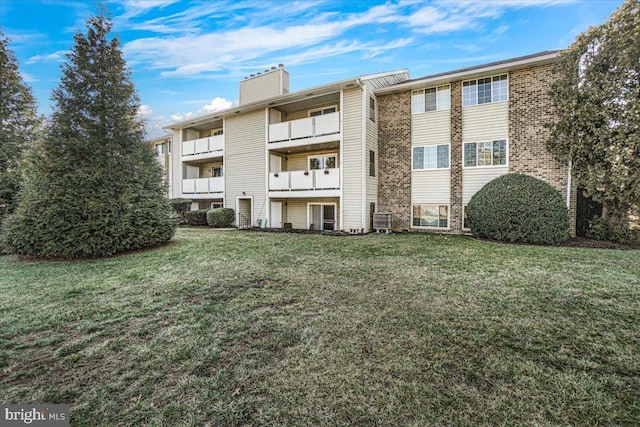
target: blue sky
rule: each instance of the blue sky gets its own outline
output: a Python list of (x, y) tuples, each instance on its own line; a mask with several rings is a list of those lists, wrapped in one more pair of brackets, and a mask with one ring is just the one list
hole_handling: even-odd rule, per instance
[[(567, 48), (581, 31), (606, 21), (623, 0), (561, 1), (557, 0), (335, 1), (265, 1), (108, 0), (104, 2), (110, 10), (141, 101), (140, 113), (147, 123), (148, 137), (159, 136), (163, 125), (232, 106), (238, 100), (238, 82), (244, 77), (283, 62), (291, 74), (291, 91), (359, 75), (408, 68), (412, 78), (542, 51)], [(84, 21), (94, 10), (94, 1), (56, 0), (0, 0), (0, 25), (18, 59), (25, 81), (33, 87), (41, 113), (48, 114), (51, 110), (50, 94), (59, 81), (61, 64), (72, 45), (74, 31), (84, 29)]]

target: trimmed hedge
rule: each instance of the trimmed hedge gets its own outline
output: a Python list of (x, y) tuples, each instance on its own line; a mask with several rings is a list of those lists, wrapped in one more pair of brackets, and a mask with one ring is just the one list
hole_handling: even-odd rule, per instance
[(194, 226), (200, 226), (207, 225), (207, 215), (208, 209), (201, 209), (199, 210), (189, 211), (185, 213), (185, 217), (187, 224)]
[(215, 228), (225, 228), (230, 227), (233, 223), (235, 219), (235, 213), (233, 209), (229, 208), (217, 208), (209, 210), (206, 214), (206, 221), (209, 226)]
[(640, 229), (633, 229), (623, 224), (619, 224), (613, 221), (609, 218), (594, 217), (590, 222), (586, 236), (592, 239), (602, 241), (609, 241), (628, 245), (634, 247), (640, 247)]
[(569, 239), (569, 217), (567, 208), (559, 192), (546, 182), (528, 175), (518, 174), (507, 174), (495, 179), (488, 183), (473, 196), (466, 209), (467, 225), (471, 230), (474, 236), (481, 238), (509, 242), (543, 244), (556, 244)]

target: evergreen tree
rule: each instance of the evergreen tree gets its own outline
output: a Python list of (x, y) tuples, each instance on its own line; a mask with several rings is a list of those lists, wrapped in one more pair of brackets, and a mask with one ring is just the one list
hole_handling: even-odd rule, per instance
[(562, 54), (558, 67), (558, 79), (553, 86), (554, 103), (560, 118), (553, 128), (553, 139), (549, 141), (548, 149), (563, 161), (571, 160), (573, 173), (580, 187), (584, 188), (586, 195), (603, 204), (603, 217), (609, 217), (614, 223), (625, 224), (629, 209), (640, 204), (640, 0), (627, 0), (605, 24), (592, 28), (580, 35), (569, 49)]
[(144, 138), (142, 123), (137, 116), (139, 102), (121, 51), (121, 46), (117, 37), (109, 39), (112, 24), (104, 8), (100, 7), (99, 13), (87, 21), (86, 35), (78, 31), (74, 37), (74, 45), (62, 70), (61, 82), (52, 95), (55, 107), (45, 136), (29, 160), (22, 198), (14, 214), (6, 219), (1, 240), (8, 253), (36, 256), (74, 258), (98, 257), (162, 244), (172, 238), (176, 225), (165, 197), (161, 170)]
[(15, 201), (20, 184), (20, 174), (18, 168), (21, 154), (25, 148), (31, 146), (37, 134), (40, 122), (37, 116), (37, 107), (30, 88), (23, 81), (18, 69), (18, 63), (13, 53), (9, 48), (9, 42), (0, 28), (0, 224), (6, 215), (14, 210)]

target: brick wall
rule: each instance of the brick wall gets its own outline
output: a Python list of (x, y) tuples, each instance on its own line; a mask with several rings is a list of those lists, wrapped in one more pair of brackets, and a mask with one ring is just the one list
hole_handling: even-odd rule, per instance
[[(554, 65), (545, 65), (511, 72), (509, 76), (509, 172), (524, 173), (546, 181), (562, 194), (562, 198), (566, 201), (568, 174), (568, 166), (556, 161), (546, 149), (545, 144), (551, 137), (551, 132), (547, 125), (553, 122), (557, 116), (552, 104), (550, 92), (554, 76), (552, 70)], [(572, 182), (570, 212), (571, 235), (575, 235), (576, 213), (576, 193), (575, 182)]]
[(393, 226), (394, 230), (410, 229), (411, 215), (411, 92), (407, 92), (382, 96), (378, 96), (379, 152), (379, 160), (378, 211), (393, 212)]
[(463, 223), (462, 194), (462, 81), (451, 82), (451, 143), (450, 147), (451, 151), (450, 156), (451, 160), (450, 171), (451, 175), (450, 224), (450, 228), (452, 232), (461, 233)]

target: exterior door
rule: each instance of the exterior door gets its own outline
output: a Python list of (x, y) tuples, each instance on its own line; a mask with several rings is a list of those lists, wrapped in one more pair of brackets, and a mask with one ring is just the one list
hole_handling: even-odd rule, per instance
[(271, 227), (276, 228), (282, 228), (282, 202), (271, 202)]
[(336, 204), (308, 204), (309, 225), (309, 229), (318, 230), (336, 230)]

